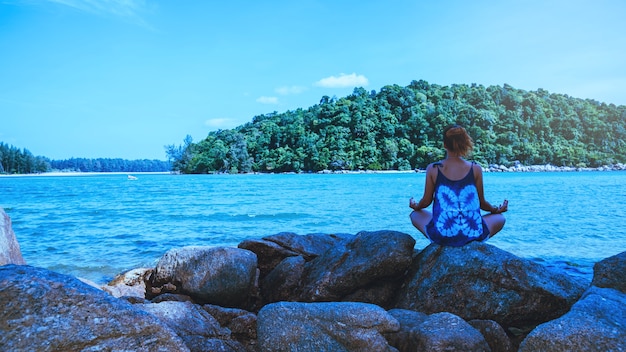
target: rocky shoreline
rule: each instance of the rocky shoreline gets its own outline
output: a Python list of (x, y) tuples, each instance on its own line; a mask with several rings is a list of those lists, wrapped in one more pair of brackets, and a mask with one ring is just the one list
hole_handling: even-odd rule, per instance
[(519, 257), (486, 243), (473, 243), (459, 248), (430, 245), (423, 249), (414, 249), (415, 241), (409, 234), (388, 230), (350, 234), (307, 234), (282, 233), (240, 243), (237, 248), (196, 246), (175, 248), (164, 254), (155, 267), (132, 270), (101, 286), (23, 263), (8, 217), (0, 212), (0, 345), (6, 350), (86, 351), (107, 350), (192, 351), (579, 351), (626, 351), (626, 251), (596, 263), (592, 282)]
[(590, 167), (578, 167), (556, 166), (550, 164), (525, 166), (519, 163), (515, 163), (513, 166), (509, 167), (502, 165), (493, 164), (484, 170), (487, 172), (568, 172), (603, 171), (622, 171), (626, 170), (626, 164), (619, 163), (592, 168)]

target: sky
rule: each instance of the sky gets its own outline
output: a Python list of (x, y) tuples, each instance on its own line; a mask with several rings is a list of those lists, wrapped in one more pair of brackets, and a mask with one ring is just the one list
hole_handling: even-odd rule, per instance
[(471, 0), (396, 0), (374, 1), (367, 0), (169, 1), (133, 0), (0, 0), (0, 141), (51, 159), (87, 158), (166, 159), (165, 145), (180, 145), (188, 134), (198, 143), (211, 131), (234, 128), (252, 120), (254, 116), (317, 105), (323, 96), (345, 97), (357, 87), (378, 91), (387, 84), (406, 86), (417, 79), (444, 86), (455, 84), (509, 85), (524, 90), (544, 89), (550, 92), (626, 106), (626, 1), (618, 0)]

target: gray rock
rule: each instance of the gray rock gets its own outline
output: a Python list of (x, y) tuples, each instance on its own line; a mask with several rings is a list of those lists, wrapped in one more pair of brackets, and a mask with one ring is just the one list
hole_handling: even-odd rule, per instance
[(94, 351), (109, 350), (189, 351), (181, 339), (173, 331), (154, 316), (136, 308), (126, 301), (117, 299), (102, 291), (88, 285), (75, 278), (39, 268), (28, 266), (5, 265), (0, 268), (0, 345), (4, 351)]
[[(141, 304), (135, 306), (157, 317), (165, 324), (175, 331), (177, 335), (183, 339), (190, 351), (205, 351), (208, 346), (217, 347), (223, 345), (226, 351), (239, 343), (230, 339), (230, 330), (221, 327), (218, 321), (212, 316), (200, 307), (189, 302), (184, 302), (166, 301), (168, 302)], [(221, 343), (215, 340), (222, 340)]]
[(409, 310), (399, 309), (392, 309), (387, 312), (399, 321), (400, 325), (400, 329), (395, 332), (390, 332), (383, 334), (391, 346), (395, 347), (399, 352), (409, 352), (418, 351), (419, 342), (417, 337), (420, 333), (419, 328), (422, 323), (428, 318), (427, 314)]
[(254, 314), (245, 310), (233, 308), (226, 308), (214, 305), (204, 305), (202, 308), (218, 320), (221, 326), (228, 328), (231, 332), (231, 338), (241, 343), (247, 351), (256, 351), (257, 327), (257, 316)]
[(490, 320), (470, 320), (468, 323), (482, 334), (489, 346), (492, 352), (511, 352), (515, 350), (511, 341), (504, 330), (497, 322)]
[(137, 268), (118, 275), (112, 281), (107, 284), (102, 286), (101, 288), (115, 297), (131, 297), (146, 298), (146, 282), (154, 270), (151, 268)]
[(0, 208), (0, 265), (13, 264), (22, 265), (26, 264), (22, 256), (19, 244), (13, 231), (10, 217), (6, 213), (4, 209)]
[(414, 336), (416, 344), (416, 351), (431, 351), (435, 352), (439, 351), (454, 352), (452, 351), (465, 352), (469, 351), (476, 352), (491, 352), (490, 347), (481, 333), (461, 318), (451, 313), (443, 312), (433, 314), (429, 316), (418, 327)]
[[(401, 278), (411, 263), (415, 239), (407, 234), (394, 231), (365, 232), (359, 233), (343, 245), (335, 245), (313, 260), (305, 264), (305, 268), (301, 280), (301, 300), (310, 302), (321, 301), (341, 301), (343, 297), (352, 294), (358, 290), (370, 286), (378, 281), (395, 278)], [(386, 301), (389, 297), (380, 297), (380, 301)], [(381, 302), (368, 302), (377, 304)]]
[(382, 351), (397, 351), (389, 345), (382, 334), (389, 332), (397, 331), (399, 327), (398, 321), (380, 307), (371, 304), (351, 302), (314, 303), (280, 302), (267, 305), (258, 313), (257, 320), (258, 341), (259, 351)]
[(592, 282), (593, 286), (608, 288), (613, 288), (622, 292), (622, 293), (626, 293), (626, 252), (621, 253), (598, 262), (594, 266), (594, 274)]
[(430, 314), (440, 312), (449, 312), (457, 315), (468, 321), (473, 319), (494, 320), (505, 328), (532, 326), (554, 319), (566, 313), (587, 288), (589, 284), (583, 279), (572, 277), (563, 272), (551, 270), (529, 260), (523, 259), (485, 243), (474, 242), (462, 247), (445, 247), (432, 244), (427, 247), (415, 258), (411, 271), (399, 295), (397, 308), (414, 310)]
[(347, 234), (314, 234), (300, 235), (288, 232), (283, 232), (275, 235), (264, 237), (263, 240), (273, 242), (288, 250), (304, 257), (307, 262), (313, 259), (339, 244), (340, 245), (353, 238), (355, 235)]
[(152, 280), (152, 286), (171, 284), (176, 287), (177, 293), (187, 294), (199, 302), (214, 304), (229, 307), (245, 308), (250, 305), (250, 300), (257, 290), (256, 282), (257, 272), (257, 258), (254, 253), (244, 249), (224, 247), (189, 246), (170, 250), (158, 261)]
[(258, 265), (260, 272), (260, 279), (263, 279), (267, 275), (281, 262), (286, 258), (300, 255), (298, 253), (283, 247), (276, 243), (271, 241), (260, 239), (262, 240), (251, 239), (239, 243), (238, 248), (245, 249), (253, 252), (257, 255), (258, 261)]
[(300, 287), (300, 281), (304, 270), (305, 260), (302, 256), (287, 257), (271, 271), (261, 282), (261, 295), (265, 304), (282, 301), (297, 301), (299, 297)]
[(572, 308), (568, 313), (557, 319), (538, 326), (524, 340), (520, 346), (519, 352), (550, 351), (584, 351), (589, 352), (626, 351), (626, 294), (610, 288), (600, 288), (592, 286)]

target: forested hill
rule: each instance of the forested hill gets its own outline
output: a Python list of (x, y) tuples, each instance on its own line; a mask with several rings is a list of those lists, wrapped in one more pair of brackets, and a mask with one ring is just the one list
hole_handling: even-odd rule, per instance
[(498, 164), (509, 166), (517, 161), (525, 165), (551, 164), (557, 166), (593, 167), (626, 161), (626, 107), (550, 93), (542, 89), (526, 91), (508, 86), (490, 86), (458, 84), (450, 86), (441, 86), (421, 80), (412, 82), (407, 86), (387, 85), (378, 92), (355, 88), (351, 95), (337, 99), (323, 96), (319, 104), (303, 109), (255, 116), (252, 121), (236, 128), (211, 132), (204, 140), (194, 143), (189, 136), (181, 146), (170, 145), (165, 148), (174, 169), (183, 173), (240, 172), (275, 172), (335, 170), (404, 170), (424, 167), (428, 164), (445, 156), (441, 140), (442, 129), (453, 122), (465, 125), (475, 142), (475, 149), (471, 158), (485, 165)]
[(62, 160), (51, 160), (46, 157), (33, 155), (28, 149), (20, 149), (14, 146), (0, 142), (0, 174), (23, 174), (40, 173), (53, 171), (74, 172), (163, 172), (170, 171), (171, 167), (170, 163), (165, 161), (144, 159), (136, 160), (129, 160), (117, 158), (99, 158), (95, 159), (81, 158), (74, 158)]

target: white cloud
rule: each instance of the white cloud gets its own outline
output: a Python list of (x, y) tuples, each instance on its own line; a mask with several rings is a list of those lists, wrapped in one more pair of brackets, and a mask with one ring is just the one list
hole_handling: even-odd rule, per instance
[(365, 76), (354, 73), (348, 75), (343, 73), (341, 73), (338, 77), (334, 76), (327, 77), (315, 82), (316, 87), (317, 86), (329, 88), (343, 88), (348, 87), (367, 86), (369, 82)]
[(276, 97), (260, 96), (262, 97), (257, 98), (256, 101), (263, 104), (278, 104), (278, 98)]
[(307, 89), (307, 87), (301, 86), (284, 86), (283, 87), (275, 88), (277, 89), (275, 91), (279, 94), (284, 95), (299, 94), (303, 92)]

